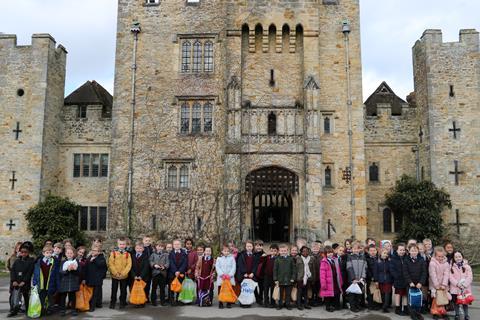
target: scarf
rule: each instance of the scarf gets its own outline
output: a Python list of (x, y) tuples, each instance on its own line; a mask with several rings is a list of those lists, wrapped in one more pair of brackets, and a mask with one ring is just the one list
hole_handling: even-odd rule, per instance
[(459, 262), (456, 262), (456, 264), (459, 269), (463, 267), (463, 261)]
[(302, 259), (304, 264), (304, 269), (303, 284), (306, 285), (308, 280), (312, 275), (309, 266), (310, 258), (311, 258), (310, 256), (304, 257), (305, 256), (301, 256)]

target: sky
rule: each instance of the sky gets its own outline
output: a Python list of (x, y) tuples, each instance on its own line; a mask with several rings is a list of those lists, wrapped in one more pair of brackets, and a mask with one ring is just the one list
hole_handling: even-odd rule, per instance
[[(360, 0), (361, 17), (363, 83), (364, 101), (377, 88), (382, 81), (386, 81), (400, 97), (405, 98), (413, 89), (413, 81), (411, 48), (420, 37), (425, 29), (442, 29), (444, 42), (458, 41), (458, 33), (460, 29), (473, 28), (480, 30), (480, 0)], [(18, 44), (23, 45), (30, 44), (32, 33), (50, 33), (58, 43), (66, 47), (68, 52), (66, 83), (65, 93), (68, 94), (88, 80), (95, 80), (104, 86), (108, 91), (113, 92), (117, 0), (0, 0), (0, 32), (17, 34)]]

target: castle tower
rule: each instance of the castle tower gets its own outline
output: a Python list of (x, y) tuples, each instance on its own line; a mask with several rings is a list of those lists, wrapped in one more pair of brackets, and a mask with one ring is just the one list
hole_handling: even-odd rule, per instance
[(66, 49), (60, 45), (56, 46), (54, 38), (47, 34), (33, 34), (32, 44), (27, 46), (18, 46), (15, 35), (0, 34), (0, 106), (0, 118), (2, 122), (0, 129), (0, 141), (2, 141), (0, 171), (0, 223), (0, 254), (11, 253), (11, 244), (15, 241), (25, 240), (30, 237), (23, 214), (50, 192), (56, 193), (56, 172), (58, 162), (59, 115), (63, 102), (66, 58)]
[(479, 143), (480, 129), (479, 111), (480, 107), (480, 65), (479, 34), (475, 29), (461, 29), (459, 42), (443, 43), (441, 30), (426, 30), (413, 48), (414, 75), (415, 91), (418, 108), (418, 120), (421, 132), (420, 147), (420, 165), (423, 178), (430, 179), (439, 187), (443, 188), (451, 195), (452, 209), (446, 215), (446, 222), (451, 224), (455, 232), (464, 236), (468, 236), (478, 218), (480, 210), (479, 168), (480, 158), (480, 147)]
[[(138, 234), (152, 230), (162, 236), (190, 236), (212, 240), (260, 238), (266, 241), (291, 241), (299, 235), (313, 240), (326, 237), (329, 232), (328, 220), (332, 237), (340, 239), (354, 234), (361, 239), (366, 237), (365, 172), (361, 78), (359, 9), (358, 1), (256, 1), (226, 2), (210, 0), (190, 1), (140, 1), (120, 0), (119, 4), (111, 167), (109, 225), (110, 232)], [(341, 178), (348, 176), (351, 158), (353, 186)], [(350, 153), (349, 122), (352, 130)]]

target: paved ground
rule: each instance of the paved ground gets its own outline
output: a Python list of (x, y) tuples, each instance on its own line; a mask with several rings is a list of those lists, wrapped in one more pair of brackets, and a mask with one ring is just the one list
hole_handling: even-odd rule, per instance
[[(277, 320), (318, 319), (338, 320), (345, 319), (368, 320), (405, 320), (410, 318), (404, 317), (399, 317), (393, 314), (384, 314), (376, 312), (364, 312), (357, 314), (352, 313), (347, 310), (340, 311), (332, 313), (326, 312), (323, 307), (316, 308), (306, 311), (299, 311), (295, 309), (291, 311), (285, 310), (280, 311), (255, 307), (248, 309), (242, 309), (236, 306), (231, 309), (227, 309), (219, 310), (215, 302), (213, 307), (206, 308), (202, 308), (194, 306), (173, 307), (156, 307), (148, 306), (143, 309), (137, 309), (132, 307), (128, 307), (121, 311), (117, 309), (113, 310), (108, 309), (108, 301), (110, 294), (110, 281), (106, 280), (104, 284), (104, 308), (98, 309), (93, 313), (83, 313), (77, 319), (125, 319), (146, 320), (163, 318), (164, 319), (177, 319), (181, 320), (194, 319), (207, 319), (211, 320), (222, 319), (257, 320), (269, 320), (273, 319)], [(9, 309), (8, 300), (8, 278), (4, 277), (0, 277), (0, 319), (5, 319)], [(480, 320), (480, 304), (477, 300), (470, 308), (471, 320)], [(480, 298), (480, 284), (474, 287), (474, 295)], [(12, 319), (18, 319), (25, 318), (25, 316), (20, 316)], [(60, 319), (60, 317), (56, 316), (48, 319)]]

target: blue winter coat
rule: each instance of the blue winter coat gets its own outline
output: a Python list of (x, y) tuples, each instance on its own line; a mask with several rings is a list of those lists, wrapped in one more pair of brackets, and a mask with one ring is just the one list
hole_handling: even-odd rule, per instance
[(407, 288), (407, 284), (405, 278), (403, 274), (403, 264), (405, 263), (406, 257), (406, 256), (401, 257), (395, 254), (391, 259), (391, 274), (393, 278), (393, 283), (394, 287), (398, 289), (402, 289)]
[(50, 260), (50, 266), (49, 279), (45, 288), (42, 281), (43, 279), (43, 275), (41, 271), (41, 263), (42, 259), (38, 259), (35, 264), (33, 276), (33, 286), (37, 286), (38, 291), (43, 290), (48, 290), (48, 294), (54, 294), (59, 287), (59, 270), (60, 264), (59, 260), (52, 257)]
[(393, 279), (391, 271), (392, 266), (391, 265), (392, 263), (390, 258), (385, 259), (387, 260), (379, 259), (376, 262), (375, 276), (374, 274), (374, 276), (375, 280), (382, 284), (384, 283), (388, 283), (392, 284), (393, 283)]

